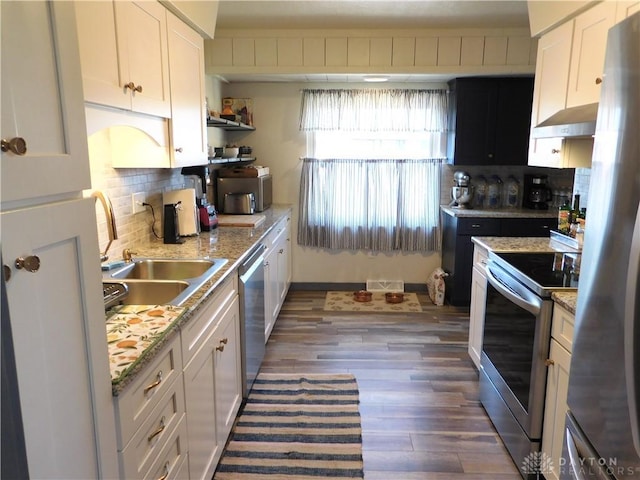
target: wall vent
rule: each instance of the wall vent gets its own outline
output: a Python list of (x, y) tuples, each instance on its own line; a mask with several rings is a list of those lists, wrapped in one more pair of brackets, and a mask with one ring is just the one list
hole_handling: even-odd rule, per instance
[(366, 290), (372, 292), (404, 292), (404, 282), (401, 280), (372, 280), (368, 279), (366, 282)]

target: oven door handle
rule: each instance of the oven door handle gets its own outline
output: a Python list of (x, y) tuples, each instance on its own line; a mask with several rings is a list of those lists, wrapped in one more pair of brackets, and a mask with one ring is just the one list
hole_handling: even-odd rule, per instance
[(542, 307), (542, 300), (534, 294), (527, 291), (523, 288), (517, 293), (506, 287), (494, 274), (491, 269), (491, 263), (490, 261), (486, 268), (487, 278), (488, 282), (502, 295), (520, 307), (526, 310), (536, 316), (538, 316)]

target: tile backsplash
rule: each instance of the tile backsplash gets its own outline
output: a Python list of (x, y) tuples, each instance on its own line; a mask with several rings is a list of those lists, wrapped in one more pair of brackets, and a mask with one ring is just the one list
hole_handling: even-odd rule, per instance
[[(572, 191), (574, 190), (574, 177), (578, 177), (577, 171), (582, 170), (591, 171), (588, 169), (561, 169), (534, 167), (500, 166), (460, 166), (444, 164), (441, 173), (441, 204), (448, 205), (451, 200), (451, 188), (454, 184), (454, 173), (457, 171), (466, 171), (471, 177), (471, 183), (473, 184), (475, 178), (482, 175), (488, 180), (494, 174), (499, 176), (503, 182), (506, 182), (508, 177), (512, 174), (519, 182), (522, 187), (525, 174), (547, 175), (550, 187), (554, 190), (558, 189)], [(585, 198), (588, 191), (588, 177), (585, 184), (581, 183), (582, 190), (580, 193), (584, 192)]]
[[(114, 169), (111, 165), (108, 136), (104, 130), (89, 136), (89, 153), (91, 169), (92, 189), (105, 192), (111, 201), (116, 219), (118, 237), (109, 248), (108, 254), (111, 260), (121, 259), (123, 249), (130, 248), (135, 251), (136, 244), (145, 243), (154, 238), (151, 226), (153, 224), (158, 235), (162, 237), (162, 192), (184, 187), (184, 177), (179, 169), (127, 168)], [(105, 216), (102, 208), (97, 201), (96, 210), (100, 248), (103, 252), (108, 242), (108, 236)], [(153, 208), (147, 207), (144, 212), (132, 214), (132, 193), (145, 192), (145, 202), (150, 204)]]

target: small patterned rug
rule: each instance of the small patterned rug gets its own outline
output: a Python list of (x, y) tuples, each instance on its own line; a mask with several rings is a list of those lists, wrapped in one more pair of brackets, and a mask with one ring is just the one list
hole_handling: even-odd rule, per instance
[(324, 307), (324, 311), (349, 311), (372, 312), (393, 312), (397, 313), (416, 312), (422, 312), (422, 308), (418, 299), (416, 293), (404, 293), (404, 302), (396, 304), (386, 303), (385, 298), (385, 292), (372, 292), (372, 301), (368, 302), (358, 302), (353, 299), (353, 292), (335, 291), (327, 291)]
[(317, 478), (348, 479), (364, 479), (358, 385), (353, 374), (263, 374), (258, 375), (245, 406), (233, 429), (229, 442), (214, 476), (214, 480), (253, 480), (258, 479), (297, 480)]

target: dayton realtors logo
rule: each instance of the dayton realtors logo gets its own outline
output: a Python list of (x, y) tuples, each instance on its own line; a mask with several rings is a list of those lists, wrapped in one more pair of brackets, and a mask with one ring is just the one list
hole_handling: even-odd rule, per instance
[(560, 475), (569, 471), (574, 477), (579, 472), (581, 478), (592, 478), (597, 479), (601, 478), (601, 472), (605, 472), (609, 475), (614, 475), (618, 478), (626, 477), (633, 478), (637, 478), (640, 474), (640, 469), (636, 467), (629, 467), (619, 466), (617, 458), (604, 459), (584, 458), (580, 458), (577, 465), (573, 465), (563, 457), (559, 457), (557, 469), (551, 457), (544, 452), (532, 452), (524, 458), (522, 462), (521, 471), (526, 475), (535, 475), (537, 479), (542, 478), (541, 475), (550, 475), (555, 471), (556, 475)]
[(536, 478), (541, 478), (539, 474), (549, 474), (553, 472), (553, 462), (550, 456), (549, 456), (544, 452), (532, 452), (523, 459), (521, 470), (525, 475), (536, 475)]

